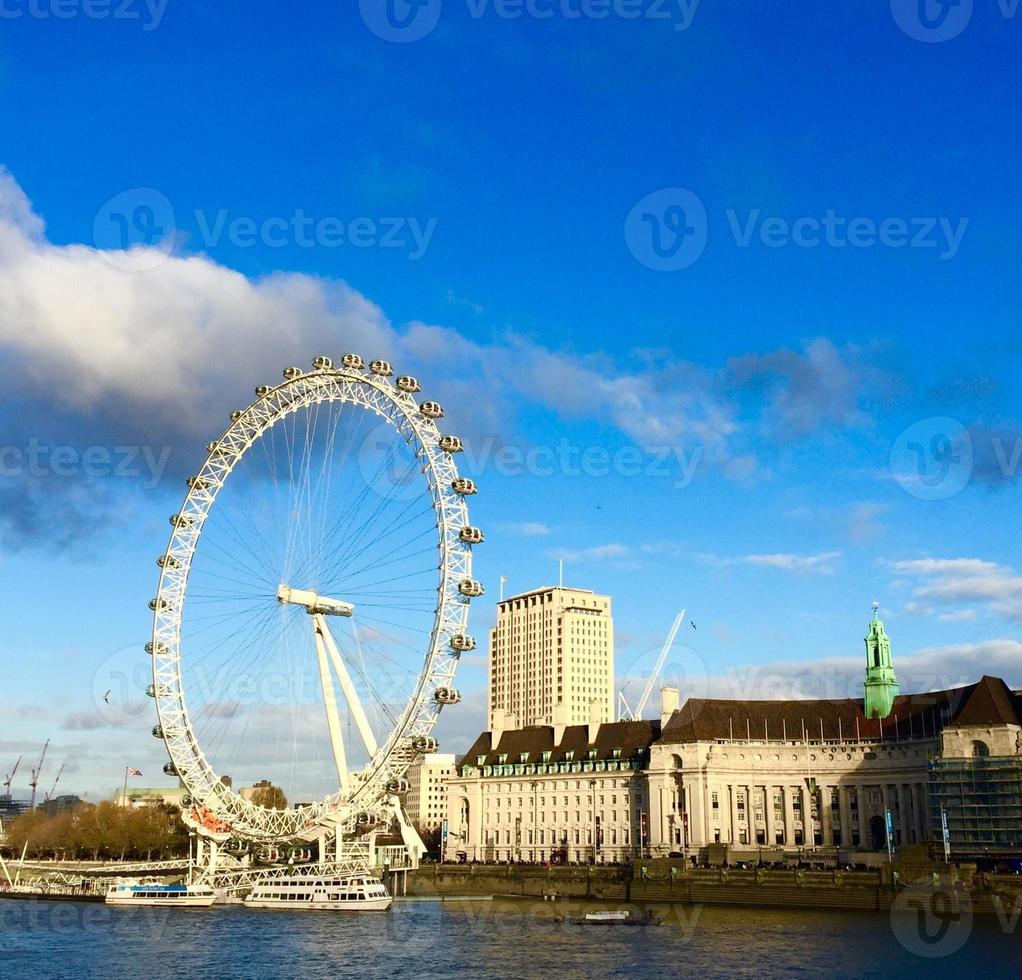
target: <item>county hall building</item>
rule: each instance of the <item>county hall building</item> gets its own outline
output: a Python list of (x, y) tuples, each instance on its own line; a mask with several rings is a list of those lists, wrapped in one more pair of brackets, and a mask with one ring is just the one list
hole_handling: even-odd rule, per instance
[(594, 702), (589, 723), (517, 725), (491, 703), (491, 725), (461, 759), (448, 785), (446, 860), (587, 862), (610, 863), (647, 855), (696, 854), (711, 844), (728, 844), (736, 852), (771, 847), (882, 852), (905, 843), (943, 844), (945, 823), (949, 853), (962, 858), (1022, 854), (1022, 698), (998, 678), (986, 677), (966, 687), (914, 695), (900, 694), (883, 625), (875, 614), (866, 635), (867, 663), (863, 699), (758, 701), (691, 698), (679, 705), (678, 691), (665, 687), (658, 720), (602, 722), (607, 705)]

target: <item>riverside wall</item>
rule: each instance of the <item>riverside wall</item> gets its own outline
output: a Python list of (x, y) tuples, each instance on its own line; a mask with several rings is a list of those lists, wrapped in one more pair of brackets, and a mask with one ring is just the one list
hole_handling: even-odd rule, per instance
[(883, 868), (876, 870), (747, 869), (691, 867), (680, 861), (653, 859), (624, 866), (442, 865), (426, 865), (408, 874), (407, 895), (411, 897), (501, 896), (525, 898), (583, 899), (628, 902), (657, 902), (886, 912), (907, 887), (937, 890), (968, 898), (974, 913), (1004, 915), (1022, 909), (1022, 876), (981, 874), (944, 865)]

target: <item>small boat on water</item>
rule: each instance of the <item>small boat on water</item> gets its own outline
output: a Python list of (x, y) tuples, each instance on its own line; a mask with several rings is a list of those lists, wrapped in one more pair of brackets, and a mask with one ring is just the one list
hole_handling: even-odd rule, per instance
[[(634, 910), (594, 910), (586, 913), (583, 917), (569, 920), (578, 925), (624, 925), (635, 926), (660, 925), (660, 919), (651, 911), (641, 912)], [(564, 921), (560, 916), (556, 921)]]
[(247, 908), (357, 912), (383, 912), (392, 905), (392, 898), (381, 881), (375, 877), (359, 874), (341, 877), (336, 876), (322, 877), (299, 875), (266, 879), (257, 883), (243, 902)]
[(202, 884), (167, 884), (151, 882), (140, 882), (136, 879), (126, 879), (114, 883), (109, 889), (105, 897), (106, 904), (116, 906), (183, 907), (203, 908), (212, 906), (216, 897), (212, 888)]

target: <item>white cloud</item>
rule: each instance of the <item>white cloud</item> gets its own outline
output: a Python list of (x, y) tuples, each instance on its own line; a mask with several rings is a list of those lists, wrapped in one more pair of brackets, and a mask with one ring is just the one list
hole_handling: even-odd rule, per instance
[(626, 546), (614, 543), (610, 543), (582, 549), (562, 549), (547, 552), (548, 556), (557, 559), (561, 559), (568, 562), (588, 562), (625, 559), (631, 556), (631, 550)]
[(913, 611), (969, 618), (965, 612), (947, 608), (951, 606), (978, 603), (990, 613), (1022, 623), (1022, 576), (1011, 567), (986, 560), (974, 558), (941, 559), (929, 557), (921, 559), (893, 561), (889, 567), (898, 574), (915, 579), (913, 601), (908, 605)]
[(795, 573), (806, 573), (833, 574), (835, 563), (843, 556), (841, 551), (829, 551), (812, 555), (801, 555), (790, 553), (767, 553), (728, 557), (705, 555), (698, 556), (706, 562), (720, 566), (745, 565), (775, 569)]
[(544, 523), (536, 522), (522, 522), (501, 525), (502, 530), (525, 537), (545, 536), (551, 534), (551, 528)]

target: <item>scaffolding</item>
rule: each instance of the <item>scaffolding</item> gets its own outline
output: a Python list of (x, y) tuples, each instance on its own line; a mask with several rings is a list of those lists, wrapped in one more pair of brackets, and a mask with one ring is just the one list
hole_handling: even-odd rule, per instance
[(942, 828), (942, 814), (946, 816), (951, 853), (954, 858), (1016, 857), (1022, 854), (1022, 757), (975, 757), (964, 759), (931, 759), (928, 766), (932, 828)]

